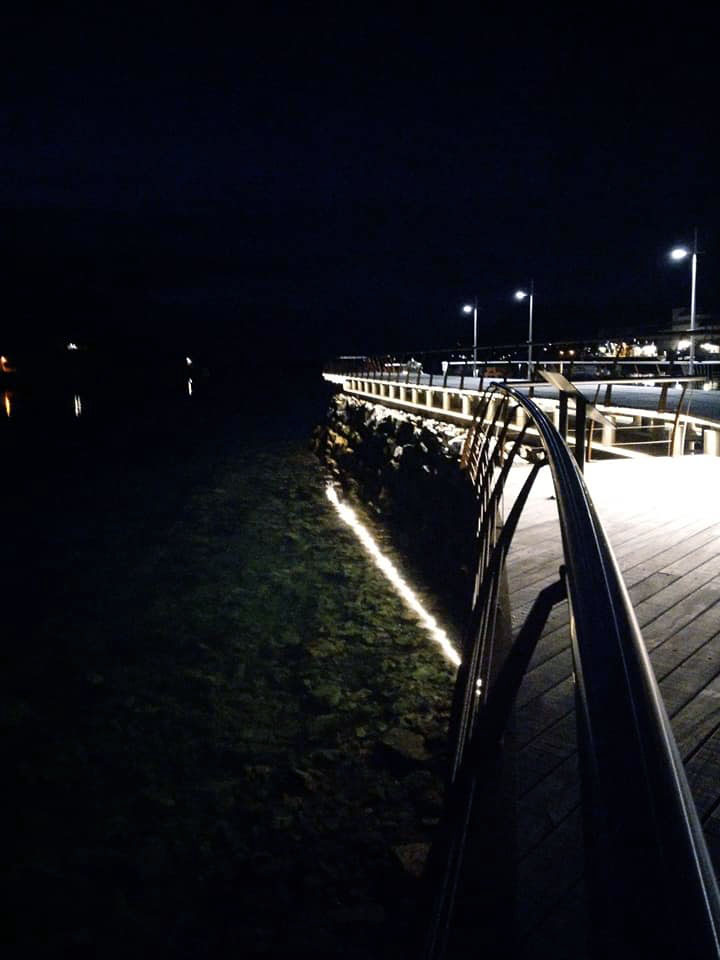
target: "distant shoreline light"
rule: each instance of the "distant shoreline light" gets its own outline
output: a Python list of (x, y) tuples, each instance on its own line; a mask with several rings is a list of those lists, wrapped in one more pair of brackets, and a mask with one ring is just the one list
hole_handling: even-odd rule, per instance
[(456, 667), (461, 663), (460, 655), (453, 646), (446, 632), (438, 625), (437, 621), (425, 608), (415, 593), (403, 578), (391, 560), (383, 554), (366, 526), (361, 522), (352, 508), (341, 502), (333, 485), (329, 483), (326, 487), (326, 496), (344, 522), (351, 528), (362, 545), (373, 561), (409, 608), (414, 612), (448, 661)]

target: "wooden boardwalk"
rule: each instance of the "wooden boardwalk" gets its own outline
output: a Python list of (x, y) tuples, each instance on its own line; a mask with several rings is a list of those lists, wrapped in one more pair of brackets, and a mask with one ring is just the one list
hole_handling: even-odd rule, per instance
[[(720, 874), (720, 496), (720, 458), (687, 457), (675, 459), (605, 461), (587, 465), (586, 481), (624, 577), (673, 728), (715, 865)], [(518, 888), (517, 929), (525, 957), (583, 957), (584, 947), (583, 863), (571, 653), (569, 643), (567, 603), (554, 609), (518, 696), (514, 735), (518, 805), (517, 850)], [(507, 562), (514, 629), (520, 626), (539, 589), (556, 579), (562, 553), (550, 472), (542, 470), (523, 515)], [(513, 469), (506, 500), (524, 479), (525, 467)]]

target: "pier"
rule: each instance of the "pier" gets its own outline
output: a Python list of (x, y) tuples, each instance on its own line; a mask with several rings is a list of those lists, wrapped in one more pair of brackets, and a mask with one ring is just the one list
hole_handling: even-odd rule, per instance
[[(438, 884), (426, 957), (465, 956), (474, 934), (487, 944), (489, 916), (483, 900), (483, 836), (498, 828), (478, 797), (492, 781), (500, 742), (506, 770), (501, 791), (514, 810), (514, 835), (493, 857), (512, 862), (506, 955), (533, 960), (543, 957), (632, 956), (643, 948), (658, 956), (717, 956), (720, 911), (715, 873), (720, 866), (720, 527), (716, 496), (720, 485), (720, 393), (700, 377), (648, 376), (642, 381), (571, 382), (551, 371), (539, 382), (502, 383), (469, 370), (436, 374), (418, 364), (375, 361), (355, 371), (328, 370), (325, 376), (359, 399), (469, 428), (462, 462), (475, 486), (478, 505), (478, 574), (464, 643), (449, 734), (455, 757), (448, 783), (446, 817), (429, 862), (428, 877)], [(462, 929), (453, 928), (455, 910)]]

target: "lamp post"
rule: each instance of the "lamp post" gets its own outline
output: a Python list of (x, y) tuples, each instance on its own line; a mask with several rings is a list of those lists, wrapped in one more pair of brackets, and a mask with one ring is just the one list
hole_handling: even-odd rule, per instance
[(532, 348), (533, 326), (534, 285), (534, 280), (530, 280), (529, 291), (523, 290), (516, 291), (515, 298), (521, 301), (529, 297), (529, 321), (528, 344), (528, 380), (532, 381)]
[(683, 246), (679, 246), (672, 249), (669, 254), (672, 261), (677, 262), (684, 260), (689, 256), (691, 259), (691, 288), (690, 311), (690, 356), (689, 371), (691, 376), (694, 375), (695, 349), (696, 303), (696, 288), (697, 266), (697, 228), (695, 228), (693, 246), (691, 250)]
[(462, 309), (465, 314), (473, 313), (473, 377), (477, 376), (477, 312), (478, 310), (477, 299), (476, 297), (473, 304), (465, 304)]

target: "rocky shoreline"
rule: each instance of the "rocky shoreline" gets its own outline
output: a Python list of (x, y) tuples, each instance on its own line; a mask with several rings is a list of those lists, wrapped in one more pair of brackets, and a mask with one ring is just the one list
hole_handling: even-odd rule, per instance
[[(454, 672), (360, 548), (324, 497), (325, 471), (297, 440), (263, 440), (229, 445), (204, 468), (194, 462), (193, 484), (170, 523), (162, 510), (156, 525), (143, 502), (146, 483), (140, 474), (125, 513), (104, 526), (103, 546), (76, 544), (64, 583), (62, 606), (39, 610), (32, 642), (18, 649), (6, 678), (10, 691), (3, 706), (12, 779), (13, 839), (7, 860), (18, 955), (126, 956), (129, 951), (171, 957), (280, 957), (300, 950), (327, 957), (400, 958), (421, 929), (418, 877), (441, 807), (446, 755), (446, 731)], [(132, 541), (132, 555), (115, 547)]]
[(314, 431), (311, 445), (334, 479), (342, 487), (344, 495), (379, 517), (403, 555), (443, 606), (453, 623), (459, 628), (467, 611), (474, 571), (477, 506), (466, 477), (458, 467), (466, 430), (452, 424), (417, 416), (376, 403), (370, 403), (338, 392), (332, 399), (326, 421)]

